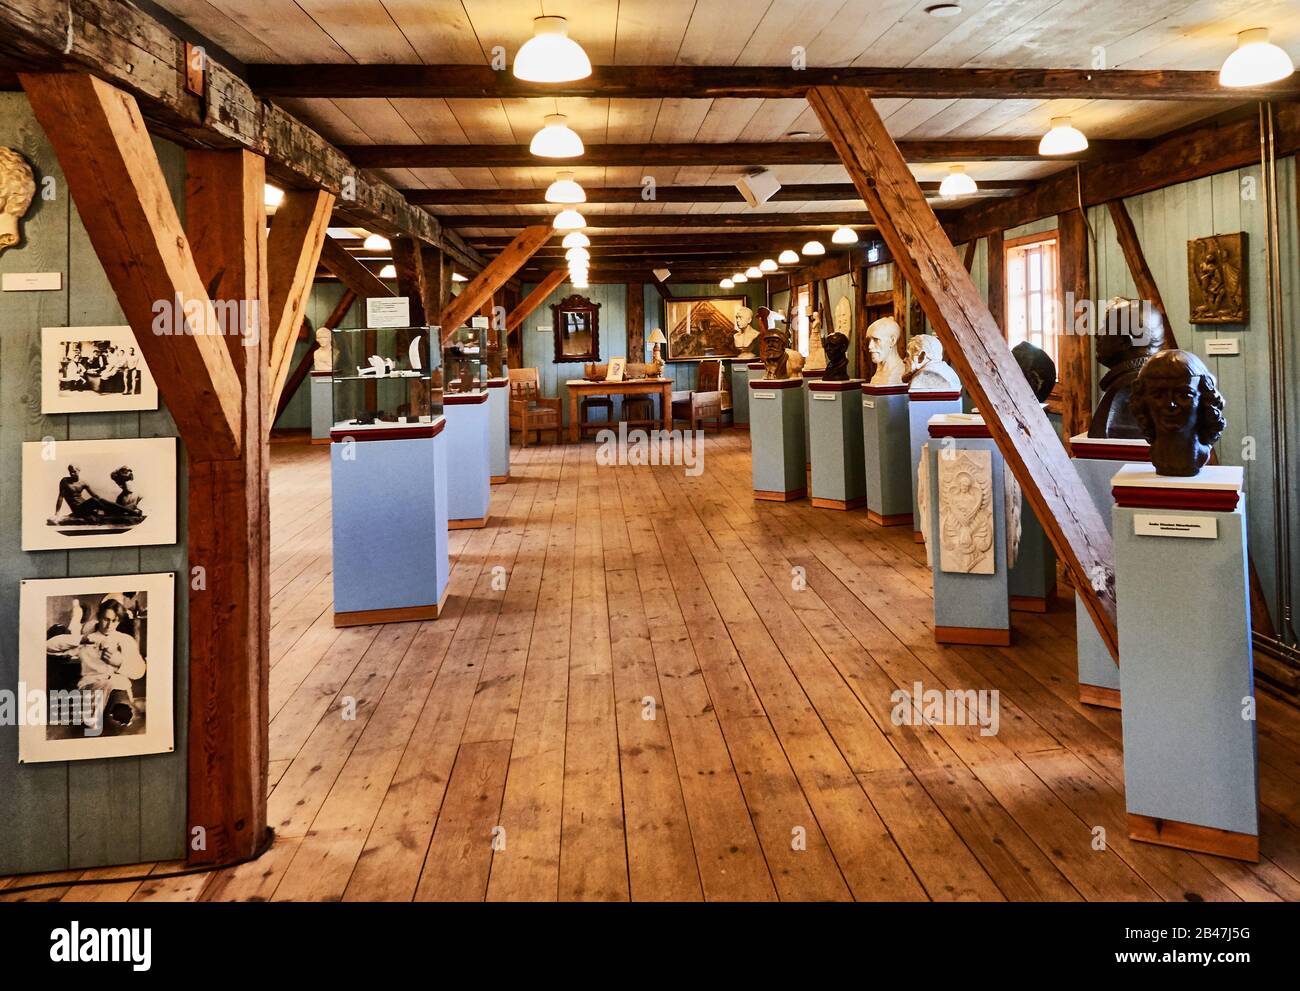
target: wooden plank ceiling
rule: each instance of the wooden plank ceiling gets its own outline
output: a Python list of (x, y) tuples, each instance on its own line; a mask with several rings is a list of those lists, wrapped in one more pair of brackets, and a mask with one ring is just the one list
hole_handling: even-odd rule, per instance
[[(792, 45), (804, 46), (809, 67), (1028, 68), (1105, 68), (1215, 70), (1233, 46), (1236, 31), (1267, 24), (1275, 41), (1294, 53), (1300, 46), (1300, 24), (1290, 0), (962, 0), (960, 16), (940, 19), (925, 13), (932, 0), (757, 0), (585, 0), (581, 3), (517, 0), (161, 0), (159, 5), (244, 64), (486, 64), (498, 44), (512, 55), (531, 34), (534, 16), (562, 14), (595, 65), (767, 66), (790, 68)], [(547, 113), (562, 112), (588, 145), (629, 144), (825, 142), (824, 131), (804, 99), (285, 97), (275, 99), (338, 145), (526, 145)], [(590, 221), (604, 214), (700, 214), (700, 221), (645, 229), (646, 234), (680, 241), (684, 234), (725, 233), (706, 216), (748, 212), (739, 199), (682, 195), (649, 202), (625, 199), (650, 174), (661, 191), (676, 187), (731, 187), (737, 177), (763, 160), (743, 164), (587, 165), (385, 168), (373, 170), (453, 225), (458, 215), (546, 215), (555, 208), (530, 202), (467, 202), (425, 191), (486, 190), (540, 191), (565, 167), (590, 191), (612, 191), (581, 208)], [(1147, 139), (1228, 109), (1223, 101), (1043, 99), (878, 99), (877, 106), (892, 136), (898, 141), (1038, 139), (1053, 116), (1067, 115), (1095, 141)], [(849, 183), (843, 166), (817, 161), (769, 166), (792, 192), (759, 208), (765, 214), (863, 211), (858, 198), (799, 197), (798, 186)], [(1062, 161), (972, 159), (963, 163), (989, 196), (1015, 195), (1021, 184), (1071, 167)], [(914, 161), (911, 168), (930, 196), (949, 163)], [(472, 244), (488, 246), (510, 230), (480, 226), (459, 229)], [(740, 250), (735, 260), (750, 263), (743, 233), (734, 233)], [(797, 248), (807, 236), (793, 232), (790, 246)]]

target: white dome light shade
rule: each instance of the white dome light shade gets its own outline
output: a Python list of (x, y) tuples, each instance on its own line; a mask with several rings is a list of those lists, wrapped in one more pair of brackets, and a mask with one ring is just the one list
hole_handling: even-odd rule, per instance
[(1084, 134), (1073, 126), (1069, 117), (1052, 118), (1050, 130), (1041, 139), (1038, 150), (1040, 155), (1049, 156), (1079, 153), (1087, 149), (1088, 141)]
[(805, 256), (818, 256), (823, 255), (827, 252), (824, 246), (820, 241), (812, 240), (804, 245), (801, 250), (801, 254)]
[(457, 272), (453, 272), (452, 277), (452, 282), (462, 283), (468, 281), (467, 277)]
[(734, 288), (734, 283), (732, 279), (728, 278), (725, 278), (720, 281), (719, 286), (724, 289), (729, 289)]
[(856, 244), (859, 239), (857, 232), (849, 227), (839, 227), (834, 232), (831, 239), (834, 244), (845, 245)]
[(390, 251), (392, 247), (390, 241), (384, 236), (377, 234), (370, 234), (363, 242), (364, 249), (371, 251)]
[(767, 273), (778, 271), (779, 266), (775, 259), (768, 258), (760, 262), (759, 267), (760, 272)]
[(791, 249), (786, 249), (780, 253), (777, 260), (780, 265), (790, 265), (797, 264), (799, 260), (799, 254)]
[(1270, 42), (1268, 28), (1256, 28), (1238, 33), (1236, 50), (1227, 57), (1220, 70), (1219, 83), (1226, 87), (1246, 87), (1264, 85), (1289, 77), (1295, 70), (1293, 62), (1285, 51)]
[(567, 260), (571, 264), (579, 260), (584, 261), (589, 261), (590, 257), (590, 253), (587, 249), (580, 247), (574, 247), (567, 251), (565, 256)]
[(534, 19), (534, 37), (525, 43), (516, 55), (512, 69), (515, 77), (522, 80), (545, 83), (569, 82), (589, 77), (593, 71), (590, 61), (582, 47), (568, 36), (567, 20), (560, 16), (541, 16)]
[(573, 204), (584, 203), (586, 199), (585, 191), (579, 183), (575, 181), (573, 172), (559, 172), (555, 181), (547, 189), (545, 193), (545, 200), (550, 203), (565, 204)]
[(380, 269), (379, 278), (384, 279), (396, 279), (396, 272), (395, 265), (391, 264), (387, 264)]
[(530, 144), (530, 151), (534, 156), (550, 158), (574, 158), (582, 155), (584, 151), (583, 143), (577, 133), (567, 126), (565, 114), (552, 114), (545, 117), (543, 126), (533, 137)]
[(283, 200), (285, 194), (283, 190), (269, 184), (264, 184), (264, 206), (268, 209), (274, 209), (278, 207)]
[(733, 283), (744, 283), (748, 281), (748, 277), (742, 272), (737, 272), (731, 276)]
[(562, 242), (562, 246), (566, 249), (577, 247), (587, 248), (591, 244), (589, 237), (580, 231), (573, 231), (565, 236)]
[(939, 195), (944, 198), (951, 198), (973, 194), (977, 192), (977, 185), (974, 179), (965, 172), (965, 166), (954, 165), (949, 167), (949, 175), (940, 183)]
[(761, 278), (763, 274), (761, 270), (756, 266), (750, 266), (744, 274), (745, 274), (747, 278), (754, 279)]
[(576, 210), (570, 208), (562, 211), (556, 216), (553, 222), (553, 229), (562, 231), (579, 230), (586, 226), (585, 218)]

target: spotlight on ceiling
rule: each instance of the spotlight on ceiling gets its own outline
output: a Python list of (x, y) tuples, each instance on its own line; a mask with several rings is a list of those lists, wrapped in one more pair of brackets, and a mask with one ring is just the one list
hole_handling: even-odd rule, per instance
[(589, 77), (593, 71), (590, 61), (582, 46), (568, 37), (567, 19), (561, 16), (539, 16), (534, 19), (534, 36), (521, 47), (515, 58), (512, 70), (516, 78), (532, 82), (550, 83), (569, 82)]
[(363, 243), (363, 249), (371, 251), (390, 251), (392, 247), (390, 240), (379, 234), (370, 234), (365, 239)]
[(928, 6), (924, 9), (926, 13), (935, 18), (949, 18), (957, 16), (963, 12), (960, 3), (950, 2), (939, 3)]
[(1293, 62), (1285, 51), (1269, 41), (1269, 32), (1267, 28), (1254, 28), (1237, 34), (1237, 47), (1227, 58), (1220, 69), (1219, 82), (1226, 87), (1246, 87), (1263, 85), (1289, 77), (1295, 70)]
[(280, 205), (284, 198), (285, 194), (283, 190), (269, 184), (264, 184), (264, 206), (268, 209), (275, 209)]
[(452, 282), (463, 283), (468, 281), (467, 277), (458, 272), (453, 272), (452, 277)]
[(560, 231), (567, 231), (578, 230), (586, 226), (585, 218), (576, 210), (571, 208), (566, 208), (554, 217), (553, 228)]
[(1053, 117), (1049, 131), (1041, 139), (1038, 151), (1041, 156), (1055, 156), (1078, 153), (1087, 149), (1088, 143), (1086, 136), (1073, 126), (1069, 117)]
[(545, 193), (544, 197), (547, 202), (559, 204), (577, 204), (586, 202), (586, 196), (583, 188), (574, 178), (574, 172), (559, 172), (555, 181), (550, 184)]
[(782, 186), (771, 171), (764, 169), (757, 169), (735, 180), (735, 186), (739, 190), (750, 208), (755, 208), (767, 202)]
[(652, 273), (660, 283), (667, 282), (671, 274), (669, 268), (653, 268)]
[(802, 248), (800, 253), (805, 256), (818, 256), (823, 255), (827, 252), (824, 246), (820, 241), (814, 240), (809, 240)]
[(855, 230), (849, 227), (841, 226), (834, 231), (831, 239), (833, 244), (842, 245), (847, 245), (856, 244), (859, 239), (858, 235)]
[(580, 136), (567, 125), (565, 114), (548, 114), (544, 119), (544, 125), (533, 137), (530, 143), (530, 152), (535, 156), (549, 158), (572, 158), (581, 156), (585, 150)]
[(799, 260), (799, 254), (795, 251), (791, 249), (786, 249), (781, 252), (777, 260), (780, 265), (790, 265), (797, 264)]
[(584, 233), (580, 231), (573, 231), (565, 236), (562, 242), (562, 247), (566, 249), (577, 247), (587, 248), (591, 244), (589, 237)]
[(971, 195), (977, 192), (977, 185), (974, 179), (966, 173), (964, 165), (950, 165), (949, 173), (940, 184), (939, 194), (943, 198), (953, 198), (961, 196)]

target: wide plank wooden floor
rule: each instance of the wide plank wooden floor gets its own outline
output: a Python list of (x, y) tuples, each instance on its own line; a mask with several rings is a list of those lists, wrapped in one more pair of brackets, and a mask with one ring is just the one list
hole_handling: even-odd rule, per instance
[[(580, 900), (1294, 900), (1300, 897), (1300, 721), (1294, 708), (1259, 693), (1263, 862), (1256, 866), (1129, 842), (1125, 831), (1119, 714), (1082, 706), (1075, 697), (1072, 600), (1045, 616), (1015, 614), (1013, 648), (937, 647), (933, 641), (930, 578), (909, 531), (868, 526), (863, 515), (752, 501), (746, 434), (709, 435), (703, 474), (691, 478), (679, 467), (599, 467), (593, 445), (516, 448), (511, 482), (493, 488), (490, 526), (451, 534), (453, 566), (447, 611), (439, 621), (337, 630), (332, 626), (329, 473), (326, 448), (276, 444), (272, 477), (271, 821), (277, 838), (265, 857), (242, 867), (192, 876), (9, 895), (45, 899)], [(895, 726), (891, 694), (920, 682), (925, 689), (997, 689), (1001, 700), (999, 733), (983, 736), (977, 726)], [(178, 863), (0, 881), (0, 889), (34, 881), (169, 873)]]

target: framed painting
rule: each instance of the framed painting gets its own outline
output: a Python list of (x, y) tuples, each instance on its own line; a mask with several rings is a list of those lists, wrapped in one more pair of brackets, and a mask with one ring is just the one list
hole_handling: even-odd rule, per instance
[(664, 300), (665, 312), (666, 360), (670, 362), (732, 357), (739, 353), (733, 339), (738, 330), (748, 325), (752, 319), (747, 296), (727, 296), (723, 297), (683, 297)]

